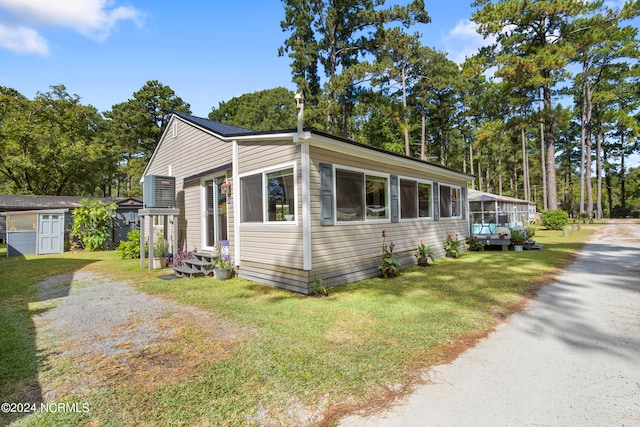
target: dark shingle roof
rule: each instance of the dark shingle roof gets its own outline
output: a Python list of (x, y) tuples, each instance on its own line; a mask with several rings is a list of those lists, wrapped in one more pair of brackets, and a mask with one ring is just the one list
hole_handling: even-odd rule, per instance
[(244, 135), (257, 133), (255, 131), (207, 119), (178, 112), (174, 112), (175, 115), (206, 129), (222, 136)]
[[(178, 112), (174, 112), (174, 114), (200, 127), (211, 131), (223, 137), (245, 136), (254, 135), (258, 136), (284, 132), (291, 133), (296, 132), (296, 129), (265, 131), (255, 131), (202, 118)], [(469, 178), (473, 178), (473, 176), (463, 172), (444, 166), (419, 159), (399, 153), (389, 151), (374, 146), (361, 143), (318, 130), (312, 127), (305, 127), (304, 130), (336, 140), (364, 148), (368, 150), (380, 152), (391, 156), (403, 158), (420, 163), (430, 165), (430, 166), (464, 175)]]

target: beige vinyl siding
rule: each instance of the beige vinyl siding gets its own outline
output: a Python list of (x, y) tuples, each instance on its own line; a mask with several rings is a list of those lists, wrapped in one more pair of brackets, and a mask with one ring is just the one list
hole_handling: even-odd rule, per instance
[[(147, 171), (147, 175), (168, 175), (170, 165), (172, 174), (176, 179), (176, 207), (180, 208), (178, 246), (184, 250), (202, 249), (202, 220), (201, 189), (199, 180), (184, 184), (184, 178), (198, 174), (232, 162), (232, 142), (223, 141), (208, 133), (174, 116), (160, 141)], [(233, 220), (231, 208), (228, 213), (228, 228), (231, 235)], [(173, 136), (173, 123), (178, 127), (176, 137)], [(227, 175), (231, 180), (231, 170), (227, 170)]]
[(286, 163), (296, 161), (299, 165), (300, 155), (300, 147), (289, 141), (250, 142), (240, 142), (238, 148), (239, 158), (238, 173), (241, 175)]
[(184, 244), (183, 249), (190, 251), (202, 248), (202, 217), (201, 194), (201, 187), (199, 181), (188, 183), (184, 188), (184, 200), (185, 198), (184, 208), (180, 206), (181, 212), (181, 219), (183, 219), (180, 224), (180, 231), (184, 231)]
[(297, 292), (308, 294), (313, 291), (313, 286), (309, 285), (313, 282), (313, 277), (309, 276), (309, 272), (297, 269), (294, 269), (249, 261), (244, 261), (238, 270), (238, 276), (250, 280), (261, 283), (275, 286)]
[[(168, 130), (163, 135), (148, 170), (146, 174), (168, 175), (169, 164), (176, 179), (176, 190), (180, 189), (184, 178), (232, 162), (232, 143), (221, 140), (200, 129), (175, 117), (170, 121)], [(173, 137), (172, 127), (174, 122), (177, 123), (177, 138)]]
[[(295, 212), (297, 224), (277, 223), (240, 223), (240, 249), (241, 267), (248, 263), (255, 263), (284, 269), (282, 274), (286, 275), (289, 268), (293, 271), (302, 270), (303, 266), (302, 239), (302, 221), (301, 188), (302, 184), (300, 162), (300, 147), (294, 144), (290, 141), (270, 141), (269, 143), (239, 142), (238, 150), (239, 162), (239, 174), (243, 175), (261, 172), (284, 165), (295, 165), (296, 175), (296, 203)], [(243, 273), (249, 271), (248, 267), (242, 269)]]
[(319, 163), (330, 163), (336, 168), (341, 166), (394, 175), (466, 187), (466, 181), (450, 179), (445, 180), (443, 175), (431, 174), (394, 165), (355, 157), (348, 157), (343, 154), (312, 146), (311, 153), (311, 172), (312, 259), (313, 271), (329, 286), (376, 275), (381, 261), (383, 239), (382, 230), (386, 231), (386, 244), (394, 243), (394, 254), (399, 257), (404, 267), (417, 263), (414, 256), (419, 241), (423, 239), (434, 251), (437, 256), (444, 256), (443, 243), (447, 233), (458, 234), (461, 240), (467, 235), (468, 224), (466, 219), (443, 219), (436, 221), (432, 219), (402, 220), (397, 223), (386, 222), (378, 223), (339, 223), (323, 226), (320, 222), (320, 182)]

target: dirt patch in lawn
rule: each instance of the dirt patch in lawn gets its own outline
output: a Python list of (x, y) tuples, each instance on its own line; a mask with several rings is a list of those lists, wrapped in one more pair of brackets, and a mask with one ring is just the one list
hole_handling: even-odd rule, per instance
[(37, 299), (31, 308), (39, 313), (34, 316), (38, 349), (44, 356), (44, 364), (40, 380), (43, 400), (51, 401), (68, 394), (82, 394), (97, 386), (125, 384), (130, 387), (152, 389), (196, 374), (206, 364), (227, 356), (237, 343), (251, 332), (247, 329), (236, 326), (210, 312), (182, 305), (169, 299), (140, 292), (125, 282), (114, 281), (89, 272), (77, 272), (53, 277), (37, 284)]

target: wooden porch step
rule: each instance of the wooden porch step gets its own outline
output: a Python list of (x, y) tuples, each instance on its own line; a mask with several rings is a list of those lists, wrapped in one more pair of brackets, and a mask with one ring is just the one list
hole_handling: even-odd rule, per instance
[(191, 259), (189, 260), (185, 260), (184, 262), (185, 264), (189, 264), (195, 266), (204, 266), (213, 265), (215, 264), (215, 260), (209, 260), (195, 259)]
[(208, 276), (213, 275), (217, 257), (211, 253), (203, 252), (197, 252), (193, 254), (192, 258), (183, 261), (183, 266), (173, 268), (175, 274), (181, 277)]
[(214, 255), (210, 252), (196, 252), (192, 255), (196, 258), (200, 259), (204, 259), (215, 260), (217, 257), (217, 255)]
[(204, 275), (200, 270), (192, 268), (193, 267), (184, 266), (181, 266), (177, 267), (173, 267), (174, 273), (180, 277), (192, 277), (198, 275)]

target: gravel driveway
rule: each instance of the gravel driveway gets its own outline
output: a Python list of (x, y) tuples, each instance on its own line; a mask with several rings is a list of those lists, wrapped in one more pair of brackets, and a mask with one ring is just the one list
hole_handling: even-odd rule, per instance
[(526, 311), (514, 315), (486, 339), (449, 364), (434, 367), (427, 372), (427, 384), (420, 387), (404, 402), (388, 412), (365, 418), (355, 416), (344, 419), (340, 426), (403, 426), (640, 426), (640, 225), (635, 221), (609, 221), (601, 226), (573, 263), (550, 285), (543, 288), (536, 299), (531, 301)]
[[(178, 303), (169, 299), (140, 292), (126, 282), (115, 281), (88, 271), (79, 271), (74, 273), (55, 276), (36, 284), (38, 294), (31, 308), (40, 310), (40, 314), (34, 316), (38, 350), (52, 362), (71, 361), (75, 371), (64, 380), (41, 378), (43, 400), (54, 402), (57, 396), (70, 392), (81, 393), (100, 383), (119, 381), (139, 381), (146, 386), (153, 386), (149, 381), (150, 377), (156, 378), (156, 385), (190, 374), (195, 366), (204, 359), (222, 357), (239, 340), (251, 331), (236, 327), (212, 313)], [(180, 332), (194, 327), (206, 334), (207, 348), (204, 355), (194, 351), (184, 358), (180, 353)]]

